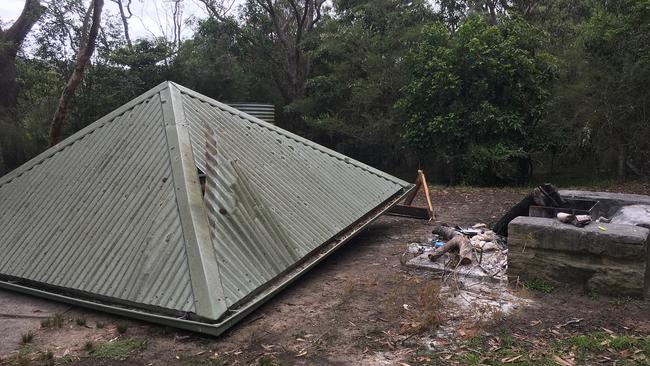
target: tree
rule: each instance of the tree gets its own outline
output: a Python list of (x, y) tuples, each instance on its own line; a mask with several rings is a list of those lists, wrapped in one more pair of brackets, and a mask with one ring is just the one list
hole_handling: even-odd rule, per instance
[(456, 34), (450, 34), (445, 25), (438, 23), (432, 26), (424, 33), (422, 41), (409, 57), (409, 62), (412, 79), (404, 90), (405, 97), (400, 101), (400, 106), (408, 116), (404, 129), (404, 136), (410, 144), (421, 151), (434, 150), (445, 157), (451, 182), (460, 177), (469, 183), (501, 183), (526, 180), (531, 174), (531, 153), (543, 150), (546, 142), (543, 126), (544, 109), (555, 72), (554, 59), (543, 51), (543, 41), (538, 30), (517, 18), (503, 18), (496, 27), (477, 15), (462, 24)]
[(0, 113), (4, 109), (12, 109), (16, 106), (18, 91), (16, 80), (16, 58), (22, 44), (32, 28), (42, 14), (43, 9), (38, 0), (26, 0), (22, 12), (16, 21), (7, 29), (0, 28)]
[(124, 36), (126, 41), (129, 48), (132, 47), (132, 43), (129, 30), (129, 25), (128, 21), (132, 16), (131, 8), (130, 8), (132, 0), (126, 0), (126, 5), (123, 4), (123, 0), (110, 0), (115, 2), (118, 6), (121, 22), (122, 21), (124, 32)]
[(59, 141), (64, 121), (76, 89), (82, 80), (84, 71), (94, 51), (101, 21), (101, 14), (104, 2), (103, 0), (92, 0), (85, 17), (84, 21), (82, 41), (79, 49), (77, 55), (75, 68), (62, 92), (58, 106), (51, 123), (50, 134), (50, 146), (55, 145)]
[(649, 126), (650, 94), (650, 9), (650, 0), (614, 0), (596, 7), (594, 14), (586, 24), (580, 37), (584, 48), (584, 53), (587, 64), (583, 76), (587, 85), (585, 99), (594, 108), (587, 126), (591, 131), (589, 144), (597, 147), (600, 154), (609, 149), (616, 155), (617, 166), (616, 171), (619, 178), (623, 178), (628, 168), (638, 174), (650, 174), (650, 130)]
[(434, 14), (423, 1), (392, 0), (350, 0), (334, 2), (335, 16), (325, 18), (321, 26), (318, 42), (309, 54), (313, 62), (311, 73), (306, 84), (306, 95), (292, 104), (290, 108), (301, 113), (312, 131), (311, 135), (338, 150), (377, 166), (392, 167), (404, 156), (402, 140), (396, 135), (403, 115), (393, 107), (401, 95), (400, 91), (408, 82), (408, 74), (404, 66), (404, 55), (410, 47), (415, 46), (425, 25), (433, 22)]
[[(234, 18), (223, 18), (219, 20), (214, 17), (201, 22), (193, 39), (183, 42), (171, 65), (171, 74), (175, 80), (183, 80), (184, 85), (219, 100), (226, 101), (244, 101), (251, 95), (250, 91), (252, 83), (258, 83), (262, 78), (258, 77), (265, 68), (263, 67), (253, 75), (247, 72), (246, 66), (253, 62), (242, 57), (239, 35), (239, 26)], [(256, 101), (272, 102), (272, 100), (261, 100)]]
[(245, 25), (242, 30), (242, 35), (249, 45), (249, 54), (253, 57), (261, 57), (269, 63), (274, 80), (286, 106), (298, 98), (304, 95), (305, 87), (311, 64), (307, 51), (308, 38), (322, 18), (324, 0), (249, 0), (244, 10)]

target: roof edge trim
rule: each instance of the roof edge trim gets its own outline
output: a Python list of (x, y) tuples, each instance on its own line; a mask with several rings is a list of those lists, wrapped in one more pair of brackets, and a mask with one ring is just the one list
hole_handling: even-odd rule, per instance
[(167, 88), (160, 92), (163, 113), (163, 120), (167, 137), (173, 178), (186, 246), (186, 253), (195, 303), (196, 314), (207, 319), (216, 320), (226, 312), (227, 308), (220, 276), (210, 276), (209, 274), (220, 273), (216, 255), (210, 235), (207, 212), (201, 193), (200, 183), (195, 163), (188, 129), (185, 120), (180, 93), (172, 84), (167, 84)]

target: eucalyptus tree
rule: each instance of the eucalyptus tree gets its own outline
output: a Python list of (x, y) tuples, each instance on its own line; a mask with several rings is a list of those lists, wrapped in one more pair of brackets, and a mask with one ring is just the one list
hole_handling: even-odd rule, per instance
[(16, 58), (23, 43), (34, 25), (42, 15), (43, 9), (39, 0), (26, 0), (22, 12), (14, 23), (5, 29), (0, 25), (0, 114), (5, 109), (12, 109), (16, 106), (18, 93), (16, 63)]

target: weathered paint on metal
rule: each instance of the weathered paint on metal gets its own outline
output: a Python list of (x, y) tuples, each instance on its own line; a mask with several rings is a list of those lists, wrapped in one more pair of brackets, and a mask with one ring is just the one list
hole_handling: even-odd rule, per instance
[[(51, 296), (69, 302), (71, 298), (55, 293), (60, 290), (111, 304), (96, 303), (99, 308), (151, 319), (217, 335), (328, 255), (394, 203), (412, 186), (384, 173), (175, 84), (165, 82), (0, 179), (0, 230), (8, 234), (0, 237), (0, 273), (5, 287), (43, 286)], [(212, 325), (186, 320), (169, 320), (179, 313), (197, 314), (196, 319), (217, 321)], [(205, 198), (201, 197), (197, 167), (208, 174)], [(141, 310), (115, 307), (124, 304)], [(87, 307), (87, 300), (78, 301)]]
[(210, 234), (206, 209), (204, 204), (197, 170), (194, 162), (193, 151), (184, 116), (181, 97), (176, 88), (166, 88), (160, 92), (164, 121), (168, 138), (169, 154), (176, 191), (177, 203), (183, 225), (183, 231), (185, 238), (189, 274), (191, 279), (197, 315), (204, 318), (215, 320), (226, 312), (227, 306), (224, 297), (216, 254), (210, 238)]
[(48, 292), (10, 282), (0, 281), (0, 288), (7, 289), (66, 303), (76, 305), (164, 325), (171, 326), (200, 333), (218, 336), (291, 284), (303, 274), (326, 258), (336, 250), (345, 244), (403, 198), (414, 187), (410, 187), (402, 195), (398, 195), (381, 206), (369, 213), (368, 218), (362, 221), (356, 226), (348, 230), (340, 236), (321, 247), (319, 252), (310, 256), (299, 266), (277, 279), (264, 290), (239, 307), (234, 308), (217, 323), (208, 323), (143, 311), (131, 308), (116, 306), (69, 296), (54, 292)]
[[(250, 296), (307, 255), (393, 195), (408, 184), (272, 125), (187, 89), (178, 86), (182, 93), (185, 116), (193, 141), (196, 163), (200, 169), (215, 173), (213, 185), (209, 174), (205, 200), (212, 218), (213, 243), (219, 259), (222, 279), (228, 305), (231, 306)], [(205, 141), (213, 134), (214, 147), (206, 150)], [(209, 169), (211, 158), (216, 168)]]
[(196, 312), (191, 286), (180, 214), (177, 207), (159, 92), (149, 92), (146, 97), (131, 103), (110, 116), (81, 131), (28, 163), (0, 181), (0, 273), (6, 277), (42, 283), (54, 287), (102, 297), (117, 302), (180, 312)]

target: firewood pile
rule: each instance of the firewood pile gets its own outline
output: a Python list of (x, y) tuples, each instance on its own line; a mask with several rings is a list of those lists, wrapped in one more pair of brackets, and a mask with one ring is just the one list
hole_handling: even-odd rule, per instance
[(483, 279), (502, 281), (507, 280), (506, 274), (507, 266), (507, 249), (505, 240), (482, 224), (477, 224), (470, 228), (453, 227), (441, 225), (435, 226), (432, 231), (432, 238), (426, 243), (410, 243), (404, 257), (403, 263), (408, 266), (428, 269), (439, 273), (444, 277), (455, 276), (459, 275)]

